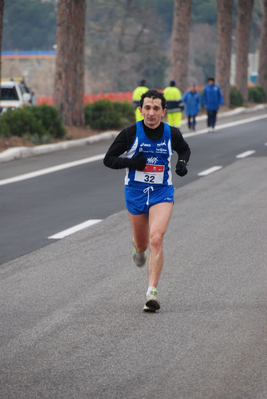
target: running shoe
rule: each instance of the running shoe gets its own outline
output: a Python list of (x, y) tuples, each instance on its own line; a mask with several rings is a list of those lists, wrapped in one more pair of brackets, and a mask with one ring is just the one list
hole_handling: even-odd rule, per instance
[(154, 289), (150, 291), (149, 292), (146, 296), (146, 301), (144, 306), (143, 311), (148, 312), (155, 312), (155, 311), (160, 309), (160, 303), (157, 297), (158, 293), (157, 289)]
[(133, 260), (138, 267), (141, 267), (145, 265), (147, 257), (145, 252), (138, 252), (135, 246), (134, 245), (133, 252)]

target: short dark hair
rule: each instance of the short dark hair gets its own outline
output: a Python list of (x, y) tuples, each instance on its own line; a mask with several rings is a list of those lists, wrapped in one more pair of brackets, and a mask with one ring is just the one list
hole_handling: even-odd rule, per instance
[(207, 82), (210, 81), (216, 82), (215, 81), (214, 77), (208, 77)]
[(146, 97), (154, 99), (159, 98), (161, 100), (162, 108), (165, 109), (166, 107), (166, 100), (163, 94), (163, 93), (160, 92), (154, 89), (150, 89), (152, 90), (149, 90), (142, 95), (140, 101), (140, 107), (142, 108), (144, 102), (144, 98), (146, 98)]

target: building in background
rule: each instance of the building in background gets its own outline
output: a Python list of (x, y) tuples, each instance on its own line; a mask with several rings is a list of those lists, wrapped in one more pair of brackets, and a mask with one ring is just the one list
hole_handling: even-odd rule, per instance
[[(257, 52), (255, 53), (249, 53), (248, 58), (248, 75), (249, 83), (256, 84), (257, 84), (258, 65), (259, 61), (259, 53)], [(236, 57), (235, 54), (232, 54), (231, 59), (231, 71), (230, 82), (231, 86), (235, 86), (236, 67), (235, 60)]]

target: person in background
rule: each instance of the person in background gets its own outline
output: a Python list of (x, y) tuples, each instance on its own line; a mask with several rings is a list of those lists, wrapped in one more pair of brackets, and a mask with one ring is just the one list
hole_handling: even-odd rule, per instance
[(183, 98), (182, 96), (182, 101), (185, 105), (184, 111), (185, 113), (188, 118), (188, 126), (189, 130), (195, 130), (196, 122), (196, 117), (201, 107), (201, 99), (199, 94), (196, 90), (195, 88), (195, 84), (191, 84), (190, 89), (184, 93)]
[(140, 102), (141, 96), (149, 90), (146, 86), (146, 82), (143, 78), (140, 82), (139, 86), (137, 87), (136, 88), (133, 92), (132, 100), (135, 106), (135, 114), (136, 122), (137, 122), (144, 119), (141, 113), (139, 108), (140, 106)]
[(166, 100), (167, 117), (168, 123), (171, 126), (180, 128), (181, 127), (182, 115), (182, 111), (181, 100), (182, 96), (180, 90), (176, 87), (175, 86), (176, 84), (174, 80), (171, 80), (169, 86), (165, 88), (163, 93)]
[(212, 76), (207, 79), (208, 84), (204, 87), (202, 95), (202, 102), (204, 107), (206, 108), (208, 120), (207, 118), (207, 125), (210, 133), (215, 131), (215, 126), (216, 122), (217, 112), (222, 104), (223, 104), (223, 95), (222, 95), (220, 87), (216, 84), (215, 85), (215, 80)]

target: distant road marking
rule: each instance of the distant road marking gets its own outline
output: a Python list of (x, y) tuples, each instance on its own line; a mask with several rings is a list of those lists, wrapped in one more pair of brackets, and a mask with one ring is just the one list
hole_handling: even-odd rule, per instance
[(102, 219), (92, 219), (82, 223), (63, 231), (49, 237), (47, 238), (50, 239), (61, 239), (86, 228), (102, 221)]
[(59, 171), (65, 169), (77, 166), (96, 161), (101, 160), (104, 158), (105, 154), (101, 154), (95, 156), (63, 164), (47, 168), (21, 175), (11, 178), (0, 180), (0, 186), (29, 179), (39, 176)]
[(206, 176), (219, 170), (222, 169), (222, 166), (215, 166), (198, 173), (198, 176)]
[[(241, 120), (227, 123), (225, 124), (216, 124), (215, 133), (212, 133), (211, 136), (216, 135), (216, 131), (230, 127), (251, 122), (252, 122), (266, 118), (267, 118), (267, 115), (260, 115), (258, 116), (257, 116)], [(192, 133), (185, 133), (184, 132), (183, 137), (191, 137), (199, 135), (208, 133), (208, 129), (206, 128)]]
[(249, 150), (249, 151), (244, 152), (236, 156), (236, 158), (244, 158), (249, 156), (255, 153), (257, 151), (253, 150)]

